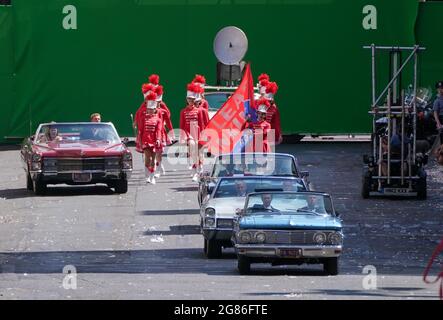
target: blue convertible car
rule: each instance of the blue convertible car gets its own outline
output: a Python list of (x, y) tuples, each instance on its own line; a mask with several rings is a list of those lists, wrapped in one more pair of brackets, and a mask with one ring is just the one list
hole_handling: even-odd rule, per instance
[(342, 252), (343, 237), (341, 220), (334, 208), (330, 195), (316, 192), (260, 192), (249, 194), (246, 199), (244, 208), (239, 213), (235, 222), (232, 240), (235, 247), (238, 259), (238, 267), (240, 274), (248, 274), (252, 263), (269, 263), (273, 265), (308, 264), (323, 264), (325, 272), (330, 275), (338, 275), (338, 259)]

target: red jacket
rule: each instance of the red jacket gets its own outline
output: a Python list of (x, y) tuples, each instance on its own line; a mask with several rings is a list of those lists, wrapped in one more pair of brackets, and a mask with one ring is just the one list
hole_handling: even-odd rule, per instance
[(208, 108), (203, 107), (205, 106), (200, 105), (199, 107), (202, 111), (203, 115), (203, 121), (204, 125), (203, 130), (207, 126), (210, 120), (209, 117)]
[(169, 131), (173, 130), (173, 126), (171, 120), (171, 113), (169, 109), (166, 104), (162, 101), (161, 101), (159, 105), (159, 109), (162, 109), (166, 111), (167, 115), (167, 117), (164, 117), (165, 124), (165, 128), (166, 126)]
[(139, 130), (141, 121), (145, 111), (146, 111), (146, 104), (147, 103), (143, 102), (138, 109), (135, 115), (134, 122), (137, 127), (136, 146), (136, 151), (142, 153), (143, 153), (143, 151), (141, 141), (141, 131)]
[(206, 99), (202, 99), (200, 103), (200, 107), (201, 107), (207, 110), (209, 109), (209, 105), (207, 100)]
[(167, 145), (170, 145), (171, 143), (166, 131), (166, 125), (170, 131), (172, 127), (172, 124), (170, 118), (170, 114), (168, 114), (167, 110), (166, 110), (162, 108), (158, 108), (157, 111), (158, 116), (161, 118), (163, 130), (162, 131), (162, 142)]
[(137, 136), (139, 139), (138, 143), (140, 144), (139, 149), (143, 150), (146, 148), (151, 148), (155, 150), (158, 146), (156, 141), (162, 141), (162, 135), (163, 129), (162, 118), (157, 114), (148, 115), (145, 108), (141, 110), (136, 117), (136, 122), (138, 130)]
[[(264, 120), (262, 121), (251, 122), (247, 122), (243, 125), (242, 129), (251, 129), (253, 132), (253, 137), (252, 146), (253, 152), (262, 152), (267, 153), (271, 151), (269, 145), (267, 138), (268, 133), (271, 128), (271, 125), (266, 121)], [(263, 143), (262, 148), (259, 144), (257, 147), (259, 149), (256, 149), (256, 143), (257, 139), (259, 141), (263, 141)]]
[(180, 142), (182, 143), (186, 142), (190, 137), (197, 141), (199, 140), (201, 132), (206, 126), (208, 122), (207, 112), (202, 108), (196, 108), (193, 106), (187, 106), (181, 110), (180, 117), (180, 130), (181, 128), (180, 137)]
[(280, 113), (274, 102), (267, 110), (266, 120), (271, 125), (271, 129), (275, 129), (275, 138), (277, 142), (281, 138), (281, 134)]

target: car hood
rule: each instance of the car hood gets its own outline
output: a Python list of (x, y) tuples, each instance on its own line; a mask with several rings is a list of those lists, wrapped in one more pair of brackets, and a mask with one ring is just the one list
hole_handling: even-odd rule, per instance
[(332, 217), (328, 215), (301, 214), (287, 215), (281, 215), (271, 214), (269, 215), (258, 215), (242, 217), (239, 222), (239, 227), (242, 229), (323, 229), (340, 230), (342, 226), (340, 219)]
[(121, 143), (111, 143), (104, 141), (78, 141), (74, 142), (52, 142), (43, 144), (39, 144), (35, 145), (36, 151), (41, 153), (43, 156), (52, 157), (93, 157), (108, 156), (119, 155), (127, 148)]
[(216, 212), (216, 218), (234, 218), (236, 215), (236, 209), (243, 209), (245, 204), (245, 197), (231, 197), (227, 198), (216, 198), (210, 199), (205, 208), (214, 208)]

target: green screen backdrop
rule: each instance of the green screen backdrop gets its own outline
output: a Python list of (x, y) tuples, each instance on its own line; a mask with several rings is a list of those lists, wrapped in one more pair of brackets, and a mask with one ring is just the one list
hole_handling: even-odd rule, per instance
[[(282, 127), (285, 134), (300, 133), (326, 134), (343, 133), (364, 133), (369, 131), (371, 122), (367, 113), (371, 100), (370, 51), (361, 49), (363, 45), (374, 43), (380, 45), (412, 45), (421, 41), (431, 49), (423, 59), (424, 68), (419, 80), (432, 83), (442, 70), (440, 59), (443, 46), (434, 46), (439, 37), (431, 37), (429, 33), (443, 12), (443, 4), (428, 5), (436, 12), (429, 12), (427, 3), (418, 5), (418, 0), (157, 0), (13, 0), (11, 7), (0, 7), (0, 107), (3, 112), (0, 121), (0, 141), (5, 142), (12, 137), (25, 137), (42, 121), (88, 121), (90, 113), (101, 112), (103, 121), (112, 121), (122, 136), (132, 136), (130, 117), (142, 102), (141, 86), (150, 73), (158, 73), (165, 88), (164, 99), (172, 111), (174, 125), (178, 126), (179, 111), (184, 105), (186, 86), (196, 73), (205, 74), (209, 84), (215, 83), (216, 59), (213, 52), (213, 38), (222, 27), (233, 25), (242, 29), (248, 37), (249, 47), (245, 60), (250, 62), (254, 76), (266, 71), (280, 86), (276, 98), (282, 117)], [(366, 30), (362, 24), (367, 15), (362, 11), (369, 4), (376, 8), (376, 29)], [(63, 23), (69, 14), (63, 11), (68, 4), (76, 8), (76, 29), (65, 29)]]

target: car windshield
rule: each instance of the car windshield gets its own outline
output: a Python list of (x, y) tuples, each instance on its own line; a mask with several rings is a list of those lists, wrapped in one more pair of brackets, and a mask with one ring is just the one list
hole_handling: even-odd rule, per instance
[(252, 194), (248, 196), (246, 206), (245, 215), (268, 214), (322, 214), (320, 215), (328, 214), (332, 215), (334, 213), (331, 200), (329, 196), (314, 194), (279, 193), (260, 193), (258, 194)]
[(266, 190), (287, 191), (298, 192), (307, 191), (303, 183), (300, 179), (274, 179), (258, 178), (256, 179), (240, 178), (238, 179), (222, 179), (214, 193), (214, 198), (241, 197), (245, 197), (249, 193), (256, 192), (260, 190)]
[(298, 175), (293, 158), (289, 156), (270, 154), (252, 154), (250, 155), (234, 155), (220, 156), (217, 160), (214, 167), (212, 175), (214, 178), (238, 175), (269, 176), (293, 176), (298, 177)]
[(110, 143), (116, 143), (120, 141), (119, 136), (112, 125), (105, 123), (90, 123), (68, 124), (59, 124), (55, 123), (51, 124), (42, 125), (35, 139), (36, 143), (65, 142), (69, 142), (69, 143), (88, 140), (89, 141), (104, 141)]
[(205, 94), (205, 98), (208, 102), (210, 112), (211, 111), (217, 111), (228, 99), (231, 94), (232, 93), (222, 92), (215, 92), (211, 93), (207, 93)]

